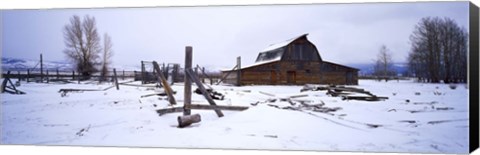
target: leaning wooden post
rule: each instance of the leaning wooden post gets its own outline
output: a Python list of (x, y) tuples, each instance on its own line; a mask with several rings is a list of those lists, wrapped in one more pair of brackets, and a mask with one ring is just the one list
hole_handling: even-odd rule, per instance
[(114, 80), (116, 87), (117, 90), (119, 90), (118, 77), (117, 79), (116, 69), (115, 68), (113, 69), (114, 75)]
[(241, 86), (241, 57), (239, 57), (241, 56), (237, 57), (237, 86)]
[(40, 77), (42, 84), (43, 82), (44, 77), (43, 74), (43, 57), (41, 53), (40, 55)]
[(187, 46), (186, 49), (185, 54), (184, 81), (184, 110), (183, 114), (186, 115), (190, 115), (191, 113), (191, 111), (189, 107), (191, 104), (191, 97), (192, 93), (191, 84), (191, 80), (188, 76), (187, 74), (187, 70), (191, 69), (192, 65), (192, 48), (191, 46)]

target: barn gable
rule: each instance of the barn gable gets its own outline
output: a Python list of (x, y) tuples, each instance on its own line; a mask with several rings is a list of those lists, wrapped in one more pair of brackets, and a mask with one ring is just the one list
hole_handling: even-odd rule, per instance
[(316, 46), (307, 39), (307, 33), (302, 35), (276, 44), (273, 44), (268, 47), (260, 52), (255, 62), (258, 63), (266, 61), (280, 61), (278, 60), (287, 61), (321, 61), (321, 58), (317, 49)]

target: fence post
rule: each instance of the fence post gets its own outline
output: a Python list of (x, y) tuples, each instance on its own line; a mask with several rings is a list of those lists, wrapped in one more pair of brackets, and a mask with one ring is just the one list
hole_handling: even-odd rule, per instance
[[(46, 70), (46, 75), (47, 83), (49, 83), (49, 72), (50, 71)], [(42, 80), (42, 82), (43, 82), (43, 81)]]
[(125, 80), (125, 70), (123, 70), (122, 73), (122, 80)]
[(31, 81), (29, 81), (30, 75), (30, 69), (27, 69), (27, 83)]
[(56, 72), (56, 78), (59, 79), (59, 71), (57, 67)]
[(72, 71), (72, 80), (75, 80), (75, 71)]
[(192, 93), (191, 86), (191, 80), (188, 76), (187, 74), (187, 70), (191, 69), (192, 65), (192, 48), (191, 46), (187, 46), (186, 49), (185, 54), (184, 81), (184, 113), (182, 113), (186, 116), (191, 114), (191, 111), (189, 107), (191, 104), (191, 97)]
[(114, 80), (116, 87), (117, 90), (119, 90), (119, 86), (116, 72), (116, 71), (115, 67), (113, 70), (114, 74)]
[(43, 74), (43, 57), (41, 53), (40, 55), (40, 79), (42, 84), (43, 82), (44, 77)]
[(239, 57), (241, 56), (237, 57), (237, 86), (241, 86), (241, 57)]
[(143, 61), (141, 61), (141, 78), (142, 82), (140, 83), (145, 84), (146, 83), (145, 80), (145, 66)]

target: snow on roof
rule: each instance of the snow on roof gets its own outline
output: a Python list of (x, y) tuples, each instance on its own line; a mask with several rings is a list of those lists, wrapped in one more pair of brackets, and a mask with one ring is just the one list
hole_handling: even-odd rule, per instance
[[(279, 57), (271, 60), (263, 61), (252, 64), (245, 66), (241, 66), (241, 70), (242, 69), (248, 68), (261, 65), (274, 62), (282, 60), (281, 59), (281, 57)], [(237, 70), (239, 69), (230, 70), (232, 69), (225, 69), (220, 71), (232, 71)]]
[(300, 36), (287, 40), (279, 43), (273, 44), (266, 48), (261, 51), (261, 52), (265, 52), (273, 50), (286, 46), (292, 42), (297, 39), (308, 35), (308, 33), (306, 34), (304, 34)]

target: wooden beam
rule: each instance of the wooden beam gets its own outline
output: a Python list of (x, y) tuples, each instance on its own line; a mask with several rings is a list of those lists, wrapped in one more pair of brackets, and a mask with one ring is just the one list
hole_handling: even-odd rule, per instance
[(156, 79), (158, 80), (158, 81), (163, 87), (168, 96), (168, 99), (171, 105), (175, 105), (177, 104), (173, 95), (173, 91), (165, 77), (163, 75), (161, 71), (157, 62), (155, 61), (153, 61), (153, 64), (154, 68), (156, 71), (157, 76), (161, 77)]
[(190, 106), (184, 107), (173, 107), (161, 109), (157, 109), (156, 112), (161, 116), (165, 114), (172, 113), (180, 112), (184, 112), (185, 109), (192, 110), (190, 109), (203, 110), (213, 110), (218, 109), (218, 110), (237, 111), (241, 111), (246, 110), (250, 107), (244, 106), (233, 106), (217, 105), (213, 106), (213, 105), (192, 104), (188, 105)]
[[(187, 70), (191, 69), (192, 65), (192, 48), (191, 46), (187, 46), (185, 50), (185, 65), (184, 85), (184, 105), (190, 105), (191, 103), (191, 99), (192, 91), (191, 84), (192, 84), (190, 79), (187, 74), (186, 75)], [(189, 109), (184, 109), (183, 114), (185, 115), (189, 115), (191, 114), (191, 110)]]
[(178, 112), (182, 112), (184, 111), (184, 107), (170, 107), (172, 108), (159, 109), (155, 111), (160, 115), (158, 116), (161, 116), (165, 114)]
[[(205, 98), (206, 98), (210, 105), (216, 106), (216, 104), (213, 100), (210, 95), (206, 90), (202, 83), (199, 80), (194, 74), (192, 69), (188, 69), (187, 68), (186, 73), (190, 78), (190, 79), (194, 81), (202, 93)], [(218, 109), (213, 110), (215, 111), (218, 117), (222, 117), (224, 116), (222, 112)]]
[(189, 109), (193, 109), (208, 110), (223, 110), (240, 111), (246, 110), (250, 107), (246, 106), (234, 106), (216, 105), (208, 105), (196, 104), (192, 104), (185, 108)]

